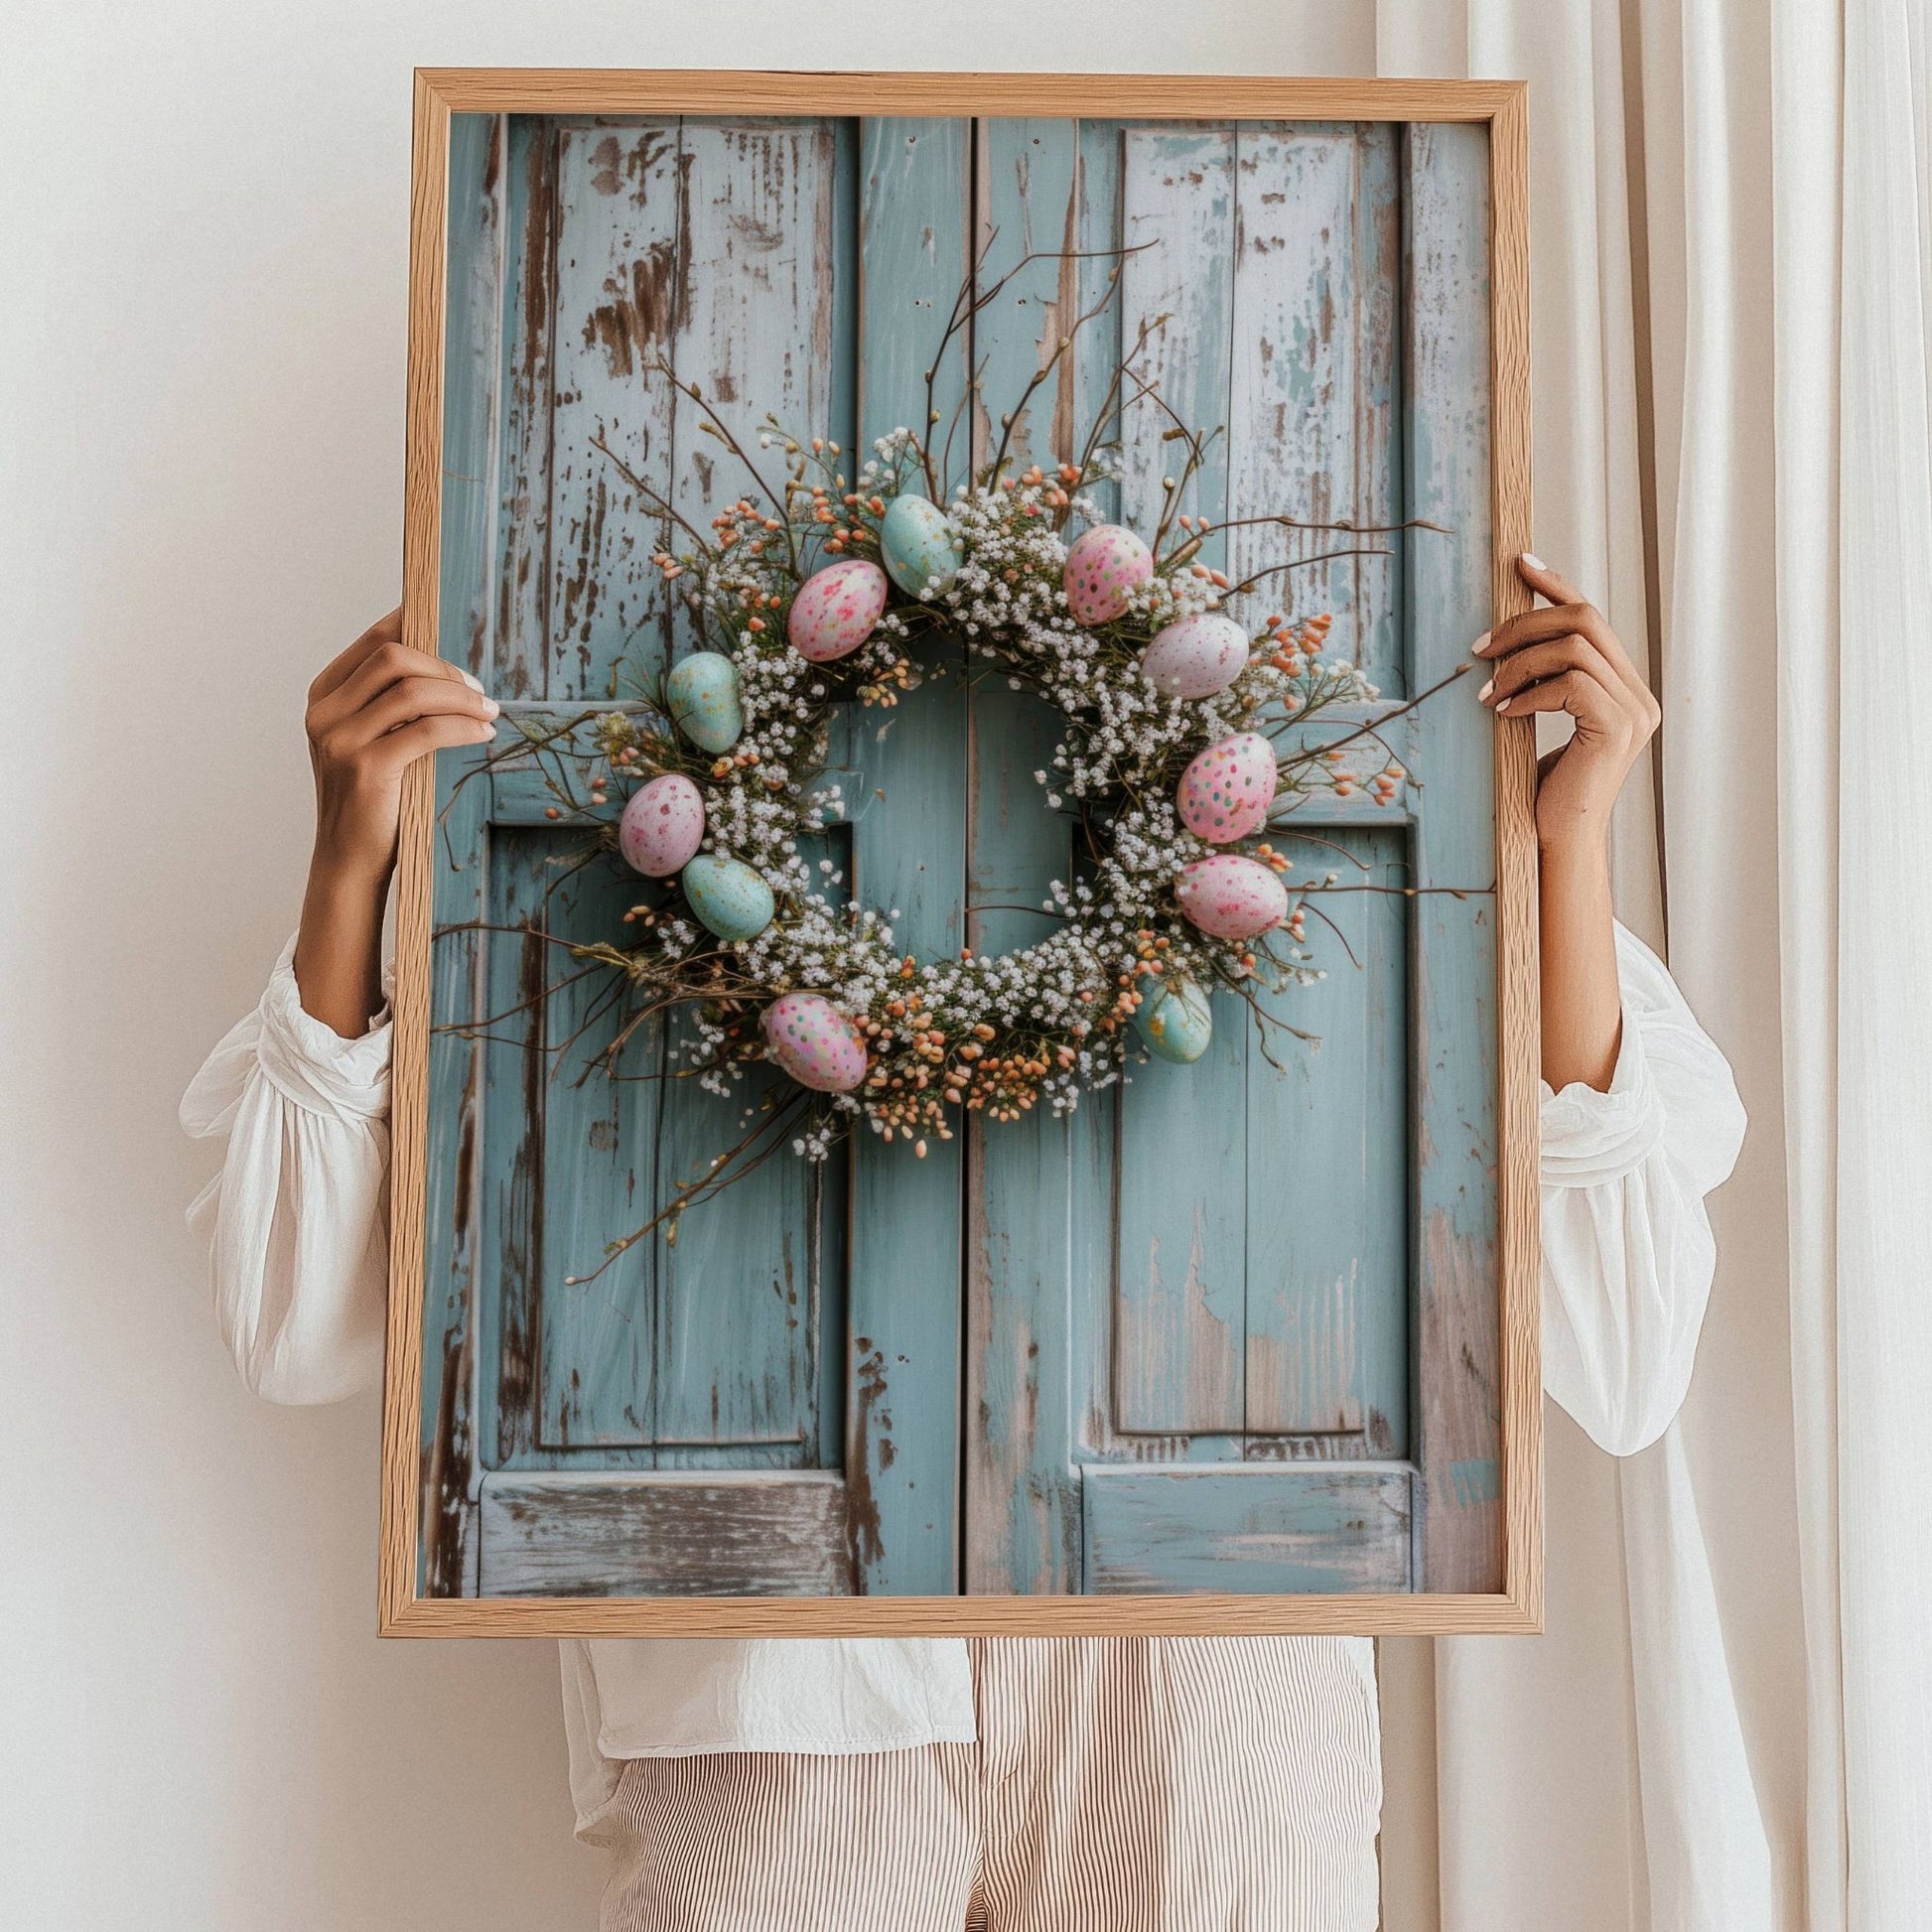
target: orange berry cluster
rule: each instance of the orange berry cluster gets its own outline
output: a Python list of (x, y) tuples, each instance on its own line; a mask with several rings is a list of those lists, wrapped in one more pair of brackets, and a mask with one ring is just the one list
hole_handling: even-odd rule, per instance
[[(894, 1064), (904, 1064), (899, 1056), (878, 1062), (865, 1084), (870, 1113), (883, 1122), (882, 1135), (889, 1143), (897, 1137), (913, 1141), (915, 1156), (925, 1158), (927, 1132), (944, 1141), (954, 1138), (938, 1093), (956, 1102), (946, 1071), (947, 1037), (941, 1030), (927, 1026), (921, 1012), (922, 998), (915, 990), (887, 1002), (885, 1023), (875, 1017), (860, 1023), (870, 1052), (875, 1058), (902, 1040), (913, 1064), (908, 1072), (894, 1072)], [(916, 962), (908, 956), (901, 964), (900, 977), (907, 980), (916, 973)]]
[(1010, 493), (1017, 488), (1039, 489), (1038, 499), (1023, 501), (1019, 506), (1025, 516), (1037, 516), (1043, 508), (1059, 509), (1067, 507), (1071, 500), (1069, 489), (1080, 483), (1082, 472), (1071, 464), (1060, 464), (1052, 474), (1055, 481), (1049, 483), (1046, 472), (1037, 463), (1016, 477), (1000, 479), (1000, 487)]
[(1272, 648), (1268, 661), (1272, 667), (1289, 675), (1301, 675), (1310, 661), (1321, 653), (1332, 624), (1332, 614), (1322, 613), (1291, 625), (1282, 614), (1271, 614), (1265, 621), (1263, 646)]

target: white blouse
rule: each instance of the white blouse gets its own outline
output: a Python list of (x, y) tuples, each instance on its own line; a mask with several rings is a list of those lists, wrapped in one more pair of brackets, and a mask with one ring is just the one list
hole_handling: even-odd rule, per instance
[[(1716, 1257), (1703, 1197), (1730, 1173), (1746, 1124), (1725, 1059), (1700, 1028), (1657, 956), (1618, 927), (1623, 1038), (1609, 1091), (1542, 1089), (1543, 1348), (1546, 1389), (1605, 1450), (1626, 1455), (1657, 1440), (1687, 1390)], [(385, 1009), (360, 1038), (345, 1040), (301, 1008), (289, 943), (259, 1006), (219, 1042), (184, 1097), (180, 1118), (190, 1135), (226, 1140), (225, 1163), (189, 1209), (190, 1224), (207, 1240), (215, 1316), (245, 1383), (265, 1399), (292, 1404), (337, 1401), (373, 1383), (380, 1373), (386, 1269), (390, 1024)], [(581, 1823), (607, 1801), (624, 1758), (734, 1750), (851, 1753), (974, 1738), (972, 1684), (964, 1642), (944, 1639), (569, 1640), (561, 1652), (574, 1798)]]

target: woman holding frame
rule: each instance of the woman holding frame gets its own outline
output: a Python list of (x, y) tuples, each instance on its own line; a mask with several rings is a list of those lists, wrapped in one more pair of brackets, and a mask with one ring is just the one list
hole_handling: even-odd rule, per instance
[[(1367, 1932), (1378, 1920), (1379, 1744), (1372, 1657), (1365, 1638), (611, 1640), (562, 1645), (564, 1703), (580, 1835), (612, 1850), (606, 1932), (784, 1925), (802, 1932), (1040, 1932), (1094, 1924), (1138, 1932)], [(1541, 763), (1536, 809), (1541, 956), (1543, 1326), (1546, 1388), (1607, 1451), (1630, 1454), (1660, 1436), (1684, 1398), (1716, 1255), (1703, 1199), (1730, 1173), (1745, 1125), (1727, 1067), (1656, 958), (1612, 918), (1606, 844), (1611, 805), (1660, 713), (1614, 630), (1574, 585), (1526, 554), (1517, 573), (1543, 605), (1473, 641), (1489, 672), (1476, 696), (1503, 716), (1567, 712), (1576, 731)], [(258, 1008), (218, 1044), (182, 1105), (189, 1132), (226, 1140), (225, 1166), (189, 1212), (209, 1242), (216, 1313), (246, 1383), (271, 1401), (335, 1401), (378, 1379), (385, 1317), (388, 1041), (379, 947), (405, 770), (419, 756), (491, 739), (496, 705), (455, 665), (405, 649), (392, 613), (327, 667), (312, 686), (307, 722), (317, 792), (317, 834), (299, 929)]]

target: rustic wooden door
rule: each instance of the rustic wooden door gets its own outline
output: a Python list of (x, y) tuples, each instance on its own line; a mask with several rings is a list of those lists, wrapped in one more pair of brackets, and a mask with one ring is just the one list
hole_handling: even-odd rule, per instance
[[(1264, 1051), (1238, 1007), (1220, 1013), (1209, 1061), (1149, 1067), (1066, 1122), (1032, 1119), (935, 1145), (922, 1163), (868, 1138), (819, 1171), (787, 1156), (594, 1275), (602, 1250), (736, 1137), (741, 1108), (682, 1080), (582, 1077), (608, 1033), (587, 981), (564, 988), (552, 939), (620, 931), (625, 881), (549, 820), (541, 763), (440, 771), (425, 1398), (426, 1588), (433, 1593), (1465, 1589), (1498, 1588), (1489, 727), (1463, 692), (1384, 731), (1426, 786), (1408, 811), (1340, 801), (1306, 821), (1300, 870), (1338, 872), (1327, 981), (1282, 997), (1283, 1014), (1318, 1040)], [(1041, 458), (1086, 435), (1114, 357), (1148, 327), (1144, 363), (1189, 422), (1226, 428), (1191, 506), (1221, 521), (1257, 507), (1380, 527), (1428, 516), (1447, 530), (1348, 539), (1233, 528), (1224, 560), (1243, 567), (1333, 549), (1376, 549), (1289, 573), (1279, 609), (1326, 610), (1393, 709), (1462, 658), (1487, 614), (1486, 155), (1479, 129), (925, 120), (602, 123), (458, 118), (452, 156), (442, 642), (515, 712), (540, 719), (626, 697), (622, 661), (670, 661), (689, 641), (649, 558), (661, 538), (592, 439), (699, 514), (745, 487), (653, 365), (661, 357), (751, 431), (764, 413), (855, 447), (921, 414), (938, 331), (972, 259), (992, 275), (1037, 253), (934, 376), (947, 414), (976, 381), (948, 478), (959, 482), (1005, 406), (1082, 312), (1100, 310), (1015, 439)], [(893, 712), (857, 714), (839, 754), (852, 814), (821, 855), (922, 954), (1037, 937), (1036, 902), (1071, 861), (1068, 834), (1034, 780), (1054, 740), (1050, 713), (932, 660), (929, 686)], [(1125, 419), (1117, 514), (1151, 525), (1167, 474), (1161, 420), (1144, 408)], [(640, 1040), (626, 1065), (673, 1071), (677, 1037)]]

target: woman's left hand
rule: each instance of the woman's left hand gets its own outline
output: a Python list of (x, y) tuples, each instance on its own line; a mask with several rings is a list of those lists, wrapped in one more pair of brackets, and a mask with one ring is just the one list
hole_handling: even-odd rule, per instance
[(1578, 726), (1571, 741), (1543, 760), (1535, 810), (1539, 843), (1545, 852), (1583, 842), (1600, 846), (1606, 837), (1611, 808), (1631, 766), (1661, 721), (1660, 708), (1607, 620), (1570, 583), (1527, 553), (1516, 560), (1517, 575), (1550, 606), (1508, 620), (1476, 644), (1475, 653), (1494, 664), (1491, 679), (1477, 695), (1500, 715), (1515, 717), (1537, 712), (1569, 712)]

